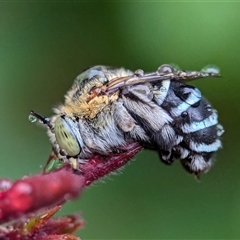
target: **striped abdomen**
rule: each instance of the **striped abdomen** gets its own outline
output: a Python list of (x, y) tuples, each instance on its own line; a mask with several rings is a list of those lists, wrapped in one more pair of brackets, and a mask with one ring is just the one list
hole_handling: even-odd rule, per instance
[[(158, 136), (158, 132), (153, 134), (153, 139), (156, 139), (160, 150), (159, 153), (163, 161), (170, 163), (176, 158), (180, 158), (183, 165), (188, 171), (196, 173), (208, 170), (212, 166), (213, 155), (221, 146), (221, 142), (219, 138), (223, 132), (222, 126), (218, 124), (218, 118), (217, 111), (210, 105), (206, 99), (202, 97), (200, 91), (194, 87), (178, 81), (172, 81), (166, 80), (161, 83), (161, 85), (155, 85), (154, 89), (164, 93), (159, 97), (155, 95), (154, 101), (166, 111), (167, 111), (173, 120), (167, 127), (171, 127), (174, 131), (173, 141), (171, 141), (166, 145), (164, 142), (167, 137), (163, 135)], [(159, 136), (161, 140), (158, 141)]]

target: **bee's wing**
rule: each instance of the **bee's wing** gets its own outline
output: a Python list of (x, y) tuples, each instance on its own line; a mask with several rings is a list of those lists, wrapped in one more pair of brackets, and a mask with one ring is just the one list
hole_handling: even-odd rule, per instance
[(147, 82), (151, 83), (164, 81), (165, 80), (171, 80), (188, 81), (199, 78), (214, 77), (219, 77), (220, 75), (218, 68), (214, 67), (205, 67), (203, 70), (199, 71), (190, 71), (178, 70), (174, 69), (171, 65), (165, 64), (160, 66), (156, 72), (149, 73), (145, 74), (142, 70), (138, 70), (131, 76), (116, 78), (110, 81), (105, 87), (104, 92), (109, 93), (117, 91), (118, 89), (126, 86), (135, 85)]

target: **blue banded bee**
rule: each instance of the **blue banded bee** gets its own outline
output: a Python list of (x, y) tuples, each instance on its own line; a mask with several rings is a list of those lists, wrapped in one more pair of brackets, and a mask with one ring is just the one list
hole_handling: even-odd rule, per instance
[(71, 88), (65, 96), (65, 102), (54, 108), (55, 115), (50, 118), (45, 118), (32, 111), (30, 115), (40, 120), (48, 127), (48, 132), (55, 156), (64, 161), (75, 159), (75, 168), (78, 168), (96, 154), (104, 156), (113, 154), (117, 151), (124, 151), (124, 147), (134, 142), (138, 142), (145, 148), (157, 151), (162, 161), (168, 165), (179, 159), (186, 170), (198, 176), (203, 172), (207, 172), (213, 163), (213, 155), (221, 146), (220, 137), (224, 131), (222, 127), (218, 122), (218, 113), (201, 94), (199, 90), (185, 82), (193, 79), (219, 76), (219, 71), (215, 68), (206, 68), (199, 72), (178, 70), (170, 65), (164, 64), (155, 72), (145, 74), (141, 69), (134, 72), (122, 68), (118, 69), (104, 66), (95, 66), (85, 70), (76, 78)]

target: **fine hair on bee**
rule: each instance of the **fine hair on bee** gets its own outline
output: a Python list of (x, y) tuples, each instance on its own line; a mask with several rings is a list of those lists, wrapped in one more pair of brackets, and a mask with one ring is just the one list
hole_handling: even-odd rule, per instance
[(199, 78), (214, 77), (219, 77), (220, 73), (218, 69), (212, 66), (206, 67), (200, 71), (184, 71), (167, 64), (158, 67), (156, 72), (148, 73), (138, 70), (134, 72), (120, 68), (115, 68), (99, 65), (84, 70), (75, 80), (71, 88), (65, 96), (65, 102), (54, 108), (54, 115), (47, 119), (32, 111), (31, 116), (39, 120), (48, 127), (47, 131), (53, 146), (54, 154), (63, 161), (75, 161), (77, 167), (85, 163), (96, 154), (106, 156), (122, 151), (131, 143), (138, 142), (145, 148), (157, 151), (162, 161), (170, 165), (178, 158), (187, 171), (198, 176), (202, 173), (208, 171), (213, 164), (215, 152), (221, 147), (220, 137), (224, 132), (223, 128), (218, 122), (218, 113), (202, 95), (198, 89), (188, 84), (188, 81)]

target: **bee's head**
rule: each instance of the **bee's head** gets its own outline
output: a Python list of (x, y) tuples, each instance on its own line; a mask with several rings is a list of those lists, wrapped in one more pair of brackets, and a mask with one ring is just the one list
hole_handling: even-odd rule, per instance
[(58, 148), (61, 154), (65, 155), (67, 157), (74, 157), (80, 154), (82, 149), (81, 147), (83, 144), (82, 139), (79, 132), (78, 125), (78, 118), (70, 117), (66, 115), (58, 115), (50, 119), (51, 118), (44, 117), (37, 113), (33, 111), (31, 111), (29, 116), (29, 120), (32, 122), (38, 121), (48, 127), (49, 131), (48, 130), (49, 134), (51, 140), (53, 144), (57, 143), (59, 147)]

